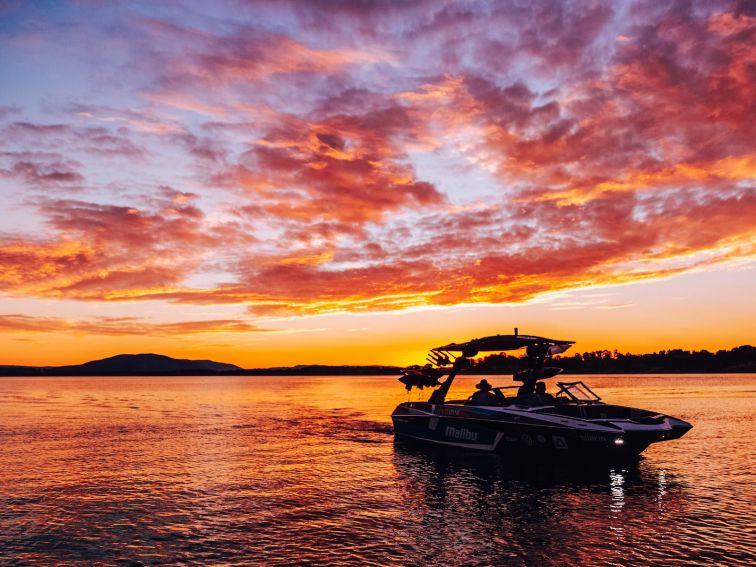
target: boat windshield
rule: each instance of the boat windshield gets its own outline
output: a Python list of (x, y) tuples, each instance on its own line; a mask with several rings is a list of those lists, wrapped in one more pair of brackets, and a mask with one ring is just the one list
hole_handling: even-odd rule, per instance
[(586, 385), (581, 381), (577, 381), (579, 382), (565, 383), (560, 382), (556, 384), (560, 387), (560, 389), (557, 395), (563, 393), (574, 401), (593, 402), (602, 400), (598, 395), (597, 395)]

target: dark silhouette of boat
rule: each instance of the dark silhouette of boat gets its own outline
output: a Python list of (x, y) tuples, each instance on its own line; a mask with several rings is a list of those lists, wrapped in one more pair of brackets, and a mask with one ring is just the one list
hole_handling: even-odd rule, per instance
[[(553, 395), (546, 392), (544, 380), (558, 375), (562, 369), (545, 365), (553, 355), (566, 351), (575, 342), (521, 334), (498, 335), (475, 339), (464, 343), (453, 343), (432, 349), (426, 365), (406, 368), (399, 379), (407, 389), (435, 387), (428, 402), (402, 402), (392, 413), (395, 434), (398, 439), (421, 442), (439, 446), (479, 451), (533, 456), (595, 460), (634, 459), (652, 443), (680, 438), (693, 426), (680, 419), (652, 411), (604, 403), (583, 381), (557, 382), (558, 391)], [(478, 391), (465, 400), (447, 400), (446, 396), (457, 374), (471, 365), (470, 359), (481, 352), (508, 351), (526, 348), (525, 356), (521, 358), (522, 369), (512, 374), (519, 386), (491, 387), (484, 378), (477, 386)], [(441, 383), (439, 379), (448, 373), (447, 378)]]

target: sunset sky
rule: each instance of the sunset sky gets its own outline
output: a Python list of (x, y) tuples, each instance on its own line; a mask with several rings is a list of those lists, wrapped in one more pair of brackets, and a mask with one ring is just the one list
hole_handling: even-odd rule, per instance
[(428, 1), (218, 1), (134, 2), (5, 0), (0, 9), (0, 364), (70, 364), (120, 353), (155, 352), (178, 357), (210, 358), (249, 367), (310, 363), (420, 363), (429, 347), (519, 328), (521, 332), (577, 341), (575, 352), (602, 348), (641, 353), (671, 347), (717, 350), (756, 340), (756, 15), (751, 2), (645, 2)]

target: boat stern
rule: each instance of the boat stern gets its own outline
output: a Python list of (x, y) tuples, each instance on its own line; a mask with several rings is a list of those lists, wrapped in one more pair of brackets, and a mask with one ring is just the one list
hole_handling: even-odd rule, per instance
[(468, 418), (475, 418), (474, 408), (454, 407), (418, 402), (407, 402), (398, 405), (392, 414), (395, 435), (399, 438), (415, 441), (428, 442), (436, 445), (487, 452), (493, 452), (497, 449), (503, 434)]

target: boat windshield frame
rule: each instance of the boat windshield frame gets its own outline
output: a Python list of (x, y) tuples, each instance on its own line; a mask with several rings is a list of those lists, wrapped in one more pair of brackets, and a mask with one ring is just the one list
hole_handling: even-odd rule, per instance
[(556, 382), (560, 389), (557, 393), (557, 397), (562, 393), (575, 402), (587, 403), (600, 402), (602, 398), (594, 392), (582, 381), (578, 381), (574, 382)]

